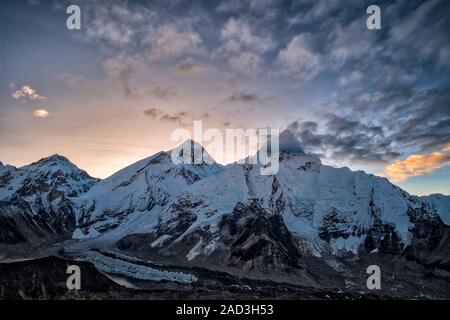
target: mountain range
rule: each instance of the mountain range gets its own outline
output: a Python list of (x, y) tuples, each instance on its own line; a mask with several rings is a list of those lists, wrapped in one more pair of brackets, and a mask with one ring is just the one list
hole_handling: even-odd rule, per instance
[[(212, 160), (202, 164), (173, 164), (170, 151), (161, 152), (133, 164), (102, 180), (91, 177), (64, 157), (55, 155), (21, 168), (0, 164), (0, 262), (9, 263), (52, 256), (91, 263), (101, 272), (128, 289), (175, 286), (180, 291), (183, 286), (207, 288), (218, 294), (224, 287), (237, 286), (241, 291), (240, 296), (267, 297), (268, 288), (277, 284), (286, 289), (301, 288), (299, 295), (308, 298), (303, 289), (334, 292), (335, 297), (357, 294), (405, 298), (450, 298), (450, 196), (436, 195), (421, 197), (411, 195), (386, 179), (359, 171), (323, 165), (318, 157), (306, 153), (288, 131), (280, 136), (279, 171), (273, 176), (260, 175), (260, 164), (231, 164), (223, 166)], [(382, 272), (382, 289), (378, 292), (369, 291), (366, 286), (366, 267), (379, 264)], [(203, 157), (211, 157), (198, 143), (188, 140), (184, 144), (200, 151)], [(8, 290), (15, 287), (8, 282)], [(241, 284), (245, 280), (253, 284)]]

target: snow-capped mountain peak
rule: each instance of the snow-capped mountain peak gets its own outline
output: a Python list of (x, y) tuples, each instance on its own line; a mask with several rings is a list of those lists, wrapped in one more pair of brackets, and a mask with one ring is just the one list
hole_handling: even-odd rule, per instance
[(203, 147), (202, 145), (192, 139), (188, 139), (168, 152), (171, 156), (172, 162), (180, 164), (215, 164), (215, 161)]
[(73, 231), (74, 219), (72, 202), (70, 198), (78, 196), (90, 189), (98, 180), (89, 176), (85, 171), (79, 169), (66, 158), (55, 155), (40, 160), (29, 165), (18, 168), (6, 165), (0, 168), (0, 242), (15, 243), (29, 241), (38, 243), (44, 241), (64, 238)]
[[(58, 155), (53, 155), (28, 165), (18, 168), (6, 165), (1, 168), (5, 169), (1, 172), (0, 183), (0, 200), (5, 199), (16, 193), (20, 194), (22, 197), (54, 191), (61, 192), (68, 196), (76, 196), (90, 189), (98, 180), (89, 176), (86, 172), (80, 169), (66, 158)], [(7, 184), (8, 188), (4, 188)]]
[[(119, 171), (101, 182), (80, 198), (77, 203), (79, 208), (77, 219), (79, 227), (74, 234), (74, 238), (96, 237), (106, 230), (119, 229), (114, 231), (119, 234), (139, 231), (149, 231), (156, 222), (160, 214), (168, 204), (175, 200), (178, 195), (187, 187), (207, 177), (221, 173), (224, 170), (222, 166), (213, 161), (208, 162), (200, 161), (199, 157), (206, 158), (210, 156), (199, 144), (191, 140), (187, 140), (182, 144), (166, 152), (160, 152), (152, 156), (139, 161)], [(173, 161), (178, 156), (187, 161)], [(117, 228), (122, 225), (126, 230)]]

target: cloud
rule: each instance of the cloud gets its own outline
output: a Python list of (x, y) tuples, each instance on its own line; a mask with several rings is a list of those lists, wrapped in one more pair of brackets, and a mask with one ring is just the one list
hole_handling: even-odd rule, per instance
[(137, 44), (137, 42), (148, 29), (152, 27), (155, 16), (155, 13), (147, 7), (137, 4), (131, 4), (127, 2), (112, 1), (106, 2), (95, 2), (92, 4), (83, 6), (83, 13), (86, 18), (83, 20), (87, 22), (87, 27), (82, 29), (86, 31), (86, 40), (95, 41), (117, 48), (126, 48)]
[(229, 59), (230, 66), (235, 72), (240, 73), (246, 74), (252, 76), (256, 76), (261, 73), (263, 61), (261, 57), (255, 53), (249, 52), (243, 52), (237, 56), (234, 56)]
[(12, 97), (16, 99), (23, 99), (24, 101), (31, 100), (38, 100), (38, 101), (47, 99), (45, 98), (47, 97), (39, 95), (36, 90), (27, 85), (26, 85), (21, 88), (17, 90), (16, 90), (12, 93)]
[(450, 34), (446, 21), (450, 8), (445, 0), (430, 0), (422, 2), (418, 5), (410, 7), (404, 6), (401, 1), (392, 4), (389, 8), (392, 14), (401, 12), (402, 13), (391, 17), (391, 19), (396, 19), (396, 22), (389, 31), (389, 38), (387, 41), (389, 45), (390, 54), (395, 53), (396, 60), (401, 60), (410, 56), (411, 51), (415, 52), (417, 61), (434, 61), (441, 66), (450, 67), (450, 61), (447, 59), (450, 48), (450, 44), (448, 40)]
[(154, 108), (150, 108), (143, 111), (144, 115), (145, 115), (151, 118), (155, 119), (160, 115), (163, 113), (160, 109)]
[(77, 88), (81, 87), (86, 80), (83, 76), (70, 74), (71, 73), (62, 73), (60, 77), (68, 87), (73, 88)]
[(184, 54), (200, 53), (201, 49), (200, 46), (202, 42), (201, 36), (188, 25), (183, 25), (167, 24), (158, 27), (156, 30), (151, 31), (143, 41), (144, 44), (149, 44), (151, 48), (150, 57), (157, 59), (167, 57), (178, 56)]
[(390, 132), (389, 139), (404, 150), (408, 148), (414, 149), (411, 153), (426, 154), (438, 151), (448, 143), (450, 135), (450, 110), (447, 105), (450, 100), (450, 85), (436, 86), (396, 88), (386, 88), (365, 92), (355, 91), (356, 96), (339, 102), (339, 107), (344, 109), (345, 104), (350, 112), (359, 117), (369, 118), (382, 124), (386, 131)]
[(203, 112), (200, 116), (200, 118), (206, 120), (211, 118), (211, 114), (207, 112)]
[[(117, 81), (121, 88), (121, 90), (126, 98), (141, 99), (147, 96), (166, 100), (178, 98), (178, 93), (175, 87), (163, 84), (157, 81), (145, 78), (145, 72), (148, 68), (144, 60), (139, 56), (133, 56), (121, 54), (117, 56), (109, 58), (104, 61), (103, 66), (108, 76)], [(77, 78), (73, 79), (66, 76), (67, 80), (77, 80)]]
[(378, 34), (366, 28), (364, 19), (357, 19), (347, 25), (339, 22), (328, 35), (328, 45), (327, 50), (330, 63), (344, 64), (348, 62), (357, 60), (358, 64), (366, 60), (359, 60), (364, 58), (364, 59), (372, 61), (380, 57), (380, 53), (381, 49), (380, 44), (377, 40)]
[(186, 111), (182, 111), (171, 114), (160, 109), (156, 108), (150, 108), (143, 111), (143, 114), (148, 117), (152, 119), (168, 122), (178, 124), (182, 126), (187, 126), (187, 113)]
[(164, 100), (170, 99), (177, 98), (178, 94), (175, 88), (168, 86), (163, 86), (165, 85), (158, 84), (148, 90), (148, 94), (153, 97), (155, 97), (161, 99), (166, 99)]
[(257, 35), (246, 21), (233, 18), (230, 18), (220, 32), (220, 37), (222, 41), (221, 47), (219, 50), (226, 53), (240, 53), (244, 51), (248, 51), (261, 54), (266, 52), (274, 47), (274, 43), (270, 36)]
[(40, 118), (47, 118), (49, 116), (49, 112), (47, 110), (43, 109), (37, 109), (33, 112), (35, 116), (35, 117)]
[(134, 31), (128, 24), (122, 23), (113, 18), (109, 13), (105, 12), (106, 8), (99, 8), (96, 16), (88, 27), (86, 33), (87, 39), (92, 40), (103, 41), (109, 44), (116, 46), (125, 46), (131, 44), (135, 35)]
[(360, 71), (351, 71), (353, 72), (346, 73), (339, 77), (338, 81), (341, 86), (345, 86), (358, 82), (362, 79), (363, 75)]
[(208, 72), (209, 68), (203, 64), (195, 63), (193, 59), (191, 58), (186, 58), (176, 65), (175, 69), (175, 73), (179, 75), (186, 76), (198, 76)]
[(321, 54), (315, 53), (309, 45), (305, 35), (296, 35), (291, 40), (286, 47), (279, 52), (277, 63), (280, 69), (280, 74), (287, 76), (293, 76), (294, 78), (301, 79), (306, 81), (315, 77), (319, 73), (322, 68), (321, 61)]
[(296, 121), (288, 125), (288, 129), (292, 131), (301, 141), (305, 149), (335, 163), (341, 162), (367, 164), (385, 164), (401, 155), (399, 154), (389, 141), (382, 127), (371, 123), (364, 123), (358, 120), (332, 114), (322, 114), (320, 123), (313, 121)]
[(318, 22), (318, 21), (322, 22), (321, 19), (329, 18), (335, 14), (343, 4), (342, 1), (311, 1), (308, 3), (306, 3), (307, 7), (299, 9), (299, 12), (293, 16), (288, 17), (287, 20), (289, 26), (304, 25)]
[(147, 108), (149, 109), (143, 110), (143, 114), (147, 117), (151, 119), (168, 122), (178, 124), (182, 126), (187, 126), (191, 123), (193, 119), (207, 120), (211, 118), (211, 114), (207, 112), (204, 112), (196, 116), (195, 118), (193, 114), (186, 111), (181, 111), (173, 113), (166, 112), (158, 108)]
[(221, 1), (217, 9), (217, 10), (225, 12), (239, 12), (247, 8), (250, 10), (258, 12), (264, 11), (273, 6), (279, 3), (279, 0), (228, 0), (226, 1)]
[(241, 14), (249, 16), (255, 16), (260, 19), (269, 20), (274, 20), (277, 16), (277, 12), (281, 7), (277, 6), (280, 2), (280, 0), (224, 0), (226, 1), (221, 1), (217, 9), (220, 12), (235, 14)]
[(275, 44), (271, 36), (267, 35), (258, 35), (246, 20), (240, 19), (230, 18), (220, 32), (220, 38), (222, 43), (218, 50), (220, 54), (228, 58), (229, 64), (234, 72), (240, 73), (252, 76), (258, 75), (261, 71), (264, 60), (262, 56), (271, 49), (274, 48)]
[(236, 91), (231, 95), (224, 99), (224, 102), (229, 103), (264, 103), (264, 99), (257, 95), (257, 94), (245, 91)]
[(123, 94), (126, 98), (138, 98), (142, 96), (138, 93), (138, 88), (132, 84), (133, 73), (135, 69), (139, 69), (142, 67), (141, 62), (129, 56), (119, 55), (115, 57), (109, 58), (103, 62), (103, 66), (107, 74), (111, 77), (117, 79), (121, 87)]
[(450, 155), (446, 154), (438, 153), (434, 153), (427, 155), (413, 155), (409, 156), (406, 160), (399, 160), (385, 167), (386, 175), (395, 182), (399, 182), (411, 177), (420, 176), (425, 174), (429, 174), (445, 165), (450, 164)]

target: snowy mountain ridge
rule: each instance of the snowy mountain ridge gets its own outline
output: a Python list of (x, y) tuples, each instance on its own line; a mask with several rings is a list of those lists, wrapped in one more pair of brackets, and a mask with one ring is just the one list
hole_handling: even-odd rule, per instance
[[(55, 155), (18, 169), (10, 166), (0, 166), (0, 240), (13, 243), (38, 238), (42, 233), (54, 235), (61, 231), (67, 237), (77, 240), (99, 239), (135, 250), (147, 249), (154, 254), (166, 256), (174, 254), (188, 261), (219, 258), (241, 267), (258, 265), (274, 252), (278, 252), (273, 263), (278, 265), (295, 264), (289, 256), (298, 252), (319, 257), (323, 255), (356, 254), (360, 251), (399, 254), (411, 245), (419, 233), (426, 236), (437, 230), (443, 231), (449, 223), (449, 197), (443, 196), (418, 197), (412, 196), (383, 178), (343, 168), (324, 166), (316, 156), (305, 154), (299, 142), (285, 131), (280, 138), (279, 172), (271, 176), (260, 175), (260, 164), (231, 164), (223, 167), (211, 160), (208, 164), (191, 164), (198, 153), (190, 153), (188, 163), (174, 164), (171, 157), (171, 151), (158, 153), (135, 163), (100, 181), (92, 178), (63, 157)], [(197, 148), (205, 158), (211, 156), (198, 144), (190, 140), (181, 145)], [(255, 246), (258, 248), (256, 256), (247, 261), (243, 254)], [(174, 152), (186, 150), (177, 146)]]
[(12, 244), (24, 242), (33, 242), (37, 244), (67, 237), (73, 230), (75, 223), (73, 212), (73, 204), (71, 199), (78, 196), (87, 191), (99, 181), (93, 178), (70, 162), (67, 158), (57, 155), (53, 155), (26, 166), (18, 168), (8, 165), (0, 166), (0, 242)]

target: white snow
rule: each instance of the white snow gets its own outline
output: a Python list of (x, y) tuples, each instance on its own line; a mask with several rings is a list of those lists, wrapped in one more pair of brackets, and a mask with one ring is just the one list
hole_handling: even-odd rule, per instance
[(421, 199), (427, 202), (436, 212), (440, 217), (445, 224), (450, 225), (450, 196), (446, 196), (441, 194), (431, 194), (433, 195), (425, 196), (421, 197)]
[(189, 252), (186, 257), (188, 260), (192, 260), (200, 254), (202, 245), (203, 245), (203, 240), (201, 239)]

